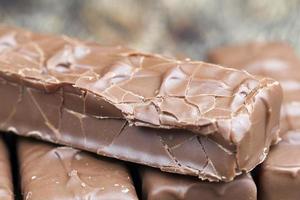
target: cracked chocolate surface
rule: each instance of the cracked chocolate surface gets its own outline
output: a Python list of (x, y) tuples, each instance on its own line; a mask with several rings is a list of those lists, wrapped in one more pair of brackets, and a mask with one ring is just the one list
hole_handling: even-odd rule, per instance
[(292, 48), (288, 44), (277, 42), (255, 42), (247, 44), (222, 47), (210, 52), (208, 57), (211, 62), (230, 67), (246, 70), (251, 73), (261, 76), (274, 78), (275, 80), (279, 81), (283, 89), (283, 104), (281, 112), (281, 134), (285, 134), (289, 131), (300, 129), (299, 123), (298, 122), (300, 118), (300, 94), (299, 96), (300, 88), (300, 61)]
[(93, 156), (87, 153), (68, 147), (59, 147), (49, 144), (31, 140), (20, 138), (18, 146), (18, 151), (20, 163), (20, 171), (22, 191), (24, 199), (29, 200), (37, 200), (41, 199), (48, 200), (60, 199), (64, 200), (71, 199), (85, 200), (92, 199), (115, 200), (117, 199), (132, 200), (138, 200), (130, 174), (124, 164), (108, 159)]
[(276, 200), (285, 199), (290, 200), (299, 199), (300, 193), (299, 189), (300, 185), (300, 177), (299, 173), (300, 165), (300, 161), (299, 157), (300, 151), (300, 128), (299, 124), (300, 114), (300, 61), (292, 48), (288, 44), (276, 42), (266, 43), (261, 43), (251, 43), (242, 45), (230, 46), (217, 49), (210, 53), (210, 61), (228, 66), (237, 67), (240, 69), (244, 69), (252, 73), (263, 76), (269, 76), (279, 81), (283, 88), (283, 104), (281, 112), (281, 118), (280, 122), (281, 130), (281, 143), (272, 148), (265, 162), (263, 162), (260, 172), (260, 187), (261, 199), (268, 200)]
[(0, 199), (7, 200), (13, 200), (14, 198), (13, 186), (12, 179), (11, 171), (10, 167), (10, 163), (9, 158), (8, 151), (1, 137), (0, 139)]
[(245, 72), (205, 63), (186, 60), (176, 60), (153, 54), (146, 54), (119, 46), (113, 47), (101, 46), (91, 42), (84, 42), (72, 38), (37, 34), (23, 30), (1, 27), (0, 32), (0, 93), (6, 94), (3, 98), (3, 109), (0, 113), (0, 129), (9, 130), (21, 135), (38, 137), (42, 139), (91, 151), (103, 155), (156, 167), (166, 171), (196, 176), (213, 181), (229, 181), (244, 171), (249, 171), (264, 159), (271, 143), (277, 139), (279, 113), (281, 101), (281, 89), (278, 82), (268, 78), (255, 77)]
[(218, 183), (213, 182), (200, 181), (192, 177), (183, 176), (179, 175), (163, 173), (155, 169), (146, 167), (144, 168), (140, 168), (140, 173), (142, 181), (142, 195), (143, 199), (148, 200), (158, 200), (162, 199), (167, 200), (193, 200), (201, 198), (201, 199), (212, 200), (240, 199), (251, 200), (257, 200), (257, 191), (256, 186), (250, 174), (245, 174), (238, 177), (234, 180), (230, 182), (226, 183), (222, 182)]

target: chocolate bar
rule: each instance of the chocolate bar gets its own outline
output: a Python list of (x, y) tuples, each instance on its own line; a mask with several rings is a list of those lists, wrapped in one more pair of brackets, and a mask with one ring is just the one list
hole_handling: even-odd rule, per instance
[(20, 164), (20, 168), (21, 186), (24, 199), (32, 200), (77, 199), (83, 200), (94, 199), (113, 200), (117, 199), (132, 200), (138, 200), (130, 174), (125, 165), (114, 160), (97, 157), (70, 147), (58, 147), (54, 145), (26, 139), (21, 139), (18, 143), (18, 152)]
[(196, 178), (174, 174), (169, 174), (161, 172), (156, 169), (152, 168), (144, 168), (140, 171), (142, 183), (142, 193), (143, 199), (148, 200), (194, 200), (198, 199), (213, 200), (239, 199), (250, 200), (257, 200), (257, 191), (256, 186), (250, 174), (244, 174), (238, 177), (234, 180), (230, 182), (226, 183), (222, 182), (212, 182), (200, 181)]
[(3, 200), (13, 200), (14, 198), (13, 186), (12, 181), (13, 180), (12, 177), (11, 173), (10, 162), (8, 152), (6, 147), (1, 137), (0, 140), (0, 199)]
[(91, 42), (85, 42), (64, 36), (59, 37), (32, 33), (28, 31), (4, 27), (0, 28), (0, 90), (2, 101), (0, 109), (0, 129), (6, 131), (11, 131), (24, 136), (34, 136), (41, 139), (90, 151), (106, 156), (159, 168), (164, 171), (196, 176), (213, 181), (230, 181), (237, 175), (249, 171), (264, 160), (271, 143), (277, 140), (279, 113), (281, 105), (281, 88), (278, 82), (268, 78), (259, 78), (242, 71), (224, 68), (220, 66), (186, 60), (176, 60), (153, 54), (146, 54), (119, 46), (113, 47), (101, 46)]
[(300, 151), (300, 101), (300, 61), (292, 48), (288, 45), (283, 43), (274, 42), (272, 43), (253, 43), (242, 45), (223, 47), (211, 52), (209, 58), (210, 61), (234, 67), (236, 66), (241, 70), (243, 65), (245, 70), (264, 76), (268, 75), (278, 80), (282, 84), (284, 94), (281, 118), (281, 143), (272, 148), (266, 160), (262, 165), (260, 169), (259, 180), (259, 184), (260, 198), (264, 200), (278, 200), (285, 199), (290, 200), (299, 199), (300, 193), (300, 177), (299, 173), (300, 165), (300, 161), (299, 157)]

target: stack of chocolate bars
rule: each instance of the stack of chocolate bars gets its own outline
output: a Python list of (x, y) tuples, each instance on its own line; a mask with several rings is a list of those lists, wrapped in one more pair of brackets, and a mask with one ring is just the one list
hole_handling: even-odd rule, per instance
[[(28, 200), (83, 199), (121, 200), (134, 199), (156, 200), (239, 199), (296, 199), (300, 194), (298, 172), (300, 161), (297, 157), (297, 153), (300, 149), (300, 138), (297, 133), (297, 119), (300, 119), (300, 98), (297, 93), (300, 89), (300, 71), (298, 59), (289, 46), (279, 43), (263, 43), (221, 48), (209, 53), (209, 61), (229, 68), (207, 63), (173, 59), (154, 54), (146, 54), (120, 46), (110, 47), (62, 36), (43, 35), (24, 30), (1, 26), (0, 31), (0, 125), (6, 144), (0, 142), (0, 199), (10, 199), (19, 198)], [(12, 140), (6, 137), (13, 134), (20, 135)]]

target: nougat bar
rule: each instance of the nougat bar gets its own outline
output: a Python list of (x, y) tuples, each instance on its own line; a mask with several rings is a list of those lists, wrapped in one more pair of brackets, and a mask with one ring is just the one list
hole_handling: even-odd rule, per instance
[(102, 46), (92, 42), (86, 42), (64, 36), (54, 36), (39, 34), (13, 28), (0, 27), (0, 92), (1, 96), (0, 115), (0, 130), (13, 132), (23, 136), (34, 136), (41, 139), (90, 151), (106, 156), (159, 168), (164, 171), (196, 176), (213, 181), (230, 181), (237, 175), (251, 170), (266, 157), (270, 144), (277, 140), (279, 115), (282, 91), (278, 82), (268, 78), (256, 77), (242, 71), (196, 61), (171, 59), (160, 55), (144, 53), (119, 46)]

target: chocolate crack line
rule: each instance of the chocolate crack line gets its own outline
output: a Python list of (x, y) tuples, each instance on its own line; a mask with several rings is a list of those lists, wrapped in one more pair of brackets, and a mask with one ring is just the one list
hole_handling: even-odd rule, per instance
[[(216, 176), (219, 181), (221, 178), (220, 174), (219, 173), (216, 169), (213, 163), (209, 157), (203, 144), (202, 143), (201, 139), (198, 135), (197, 137), (196, 135), (198, 143), (200, 144), (203, 151), (205, 155), (207, 163), (206, 161), (206, 163), (200, 172), (200, 174), (208, 174), (204, 172), (204, 171), (209, 164), (211, 164), (212, 169), (213, 168), (215, 176)], [(210, 178), (206, 178), (209, 180), (210, 180)]]
[(32, 92), (27, 89), (27, 92), (28, 94), (32, 100), (34, 104), (39, 111), (41, 115), (45, 121), (46, 126), (48, 126), (48, 127), (55, 135), (57, 140), (60, 140), (61, 136), (61, 135), (58, 129), (53, 126), (55, 125), (52, 125), (47, 117), (40, 106), (39, 105), (37, 101), (33, 95), (32, 96)]
[[(7, 118), (4, 120), (5, 121), (1, 123), (0, 126), (3, 127), (13, 118), (17, 110), (16, 107), (20, 102), (21, 104), (22, 98), (23, 100), (24, 90), (24, 86), (20, 85), (22, 86), (18, 86), (19, 88), (19, 93), (17, 101), (15, 102), (11, 111)], [(7, 82), (4, 84), (8, 84)]]
[[(157, 135), (159, 137), (160, 141), (165, 149), (169, 157), (170, 159), (171, 157), (171, 160), (181, 168), (182, 168), (182, 167), (187, 169), (190, 170), (194, 171), (198, 171), (199, 174), (199, 169), (197, 169), (187, 165), (185, 165), (181, 163), (180, 162), (173, 154), (171, 149), (163, 140), (161, 136)], [(187, 142), (187, 140), (190, 140), (194, 138), (195, 137), (192, 137), (188, 139), (184, 142)]]

